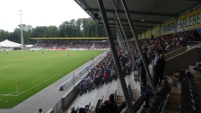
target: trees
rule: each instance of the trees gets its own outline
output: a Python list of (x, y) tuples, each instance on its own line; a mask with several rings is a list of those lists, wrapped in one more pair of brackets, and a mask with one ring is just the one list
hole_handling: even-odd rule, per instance
[(7, 31), (1, 30), (0, 28), (0, 41), (2, 41), (9, 38), (10, 37), (10, 33)]
[(45, 26), (38, 26), (32, 30), (31, 36), (34, 37), (58, 37), (59, 32), (57, 27), (55, 26), (47, 26), (49, 27)]
[(101, 32), (106, 32), (104, 31), (103, 31), (101, 27), (93, 20), (90, 18), (85, 18), (76, 20), (72, 19), (73, 20), (63, 22), (59, 27), (59, 33), (60, 31), (59, 36), (62, 37), (93, 37), (98, 36), (96, 37), (106, 36), (106, 34)]
[[(80, 18), (76, 20), (75, 19), (71, 19), (73, 20), (63, 22), (59, 27), (55, 26), (38, 26), (34, 28), (33, 29), (31, 25), (28, 25), (22, 24), (23, 28), (23, 32), (24, 42), (25, 44), (29, 44), (30, 42), (30, 38), (33, 37), (104, 37), (106, 36), (105, 32), (102, 28), (102, 27), (97, 24), (93, 19), (89, 18)], [(7, 39), (20, 43), (21, 43), (20, 29), (20, 25), (18, 25), (18, 28), (14, 28), (16, 29), (12, 32), (5, 31), (0, 29), (0, 41)]]

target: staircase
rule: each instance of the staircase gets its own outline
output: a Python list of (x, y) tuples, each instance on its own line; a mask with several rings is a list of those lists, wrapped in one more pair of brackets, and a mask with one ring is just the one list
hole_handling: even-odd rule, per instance
[[(118, 78), (116, 81), (114, 79), (112, 82), (108, 82), (108, 84), (105, 84), (100, 87), (97, 89), (91, 90), (91, 91), (86, 93), (81, 96), (78, 96), (74, 101), (68, 108), (67, 113), (69, 113), (71, 112), (71, 108), (73, 107), (77, 108), (79, 105), (79, 107), (83, 107), (87, 104), (91, 102), (90, 110), (94, 111), (97, 103), (98, 99), (101, 99), (104, 95), (103, 101), (107, 100), (109, 99), (109, 95), (113, 93), (117, 90), (117, 96), (116, 101), (117, 105), (119, 105), (125, 100), (123, 94), (123, 92)], [(139, 81), (134, 81), (134, 74), (130, 74), (132, 75), (126, 75), (125, 80), (127, 85), (127, 87), (130, 83), (133, 94), (133, 101), (137, 100), (140, 96), (140, 94)], [(66, 112), (65, 110), (64, 113)]]
[(178, 87), (172, 86), (171, 87), (171, 92), (170, 92), (168, 100), (166, 105), (165, 112), (163, 113), (179, 113), (180, 98), (180, 89)]
[[(181, 83), (174, 75), (178, 75), (179, 72), (175, 72), (175, 74), (174, 72), (172, 77), (171, 75), (170, 77), (172, 81), (171, 86), (171, 91), (169, 97), (164, 113), (180, 113), (180, 108), (179, 104), (180, 106), (181, 87)], [(195, 62), (195, 66), (188, 66), (188, 69), (184, 69), (187, 71), (191, 73), (192, 75), (193, 73), (194, 82), (198, 92), (199, 96), (199, 104), (200, 102), (198, 109), (199, 107), (199, 111), (201, 111), (201, 73), (199, 73), (193, 70), (192, 68), (193, 68), (198, 65), (198, 61), (196, 64)]]
[(90, 48), (92, 50), (93, 50), (95, 46), (95, 41)]

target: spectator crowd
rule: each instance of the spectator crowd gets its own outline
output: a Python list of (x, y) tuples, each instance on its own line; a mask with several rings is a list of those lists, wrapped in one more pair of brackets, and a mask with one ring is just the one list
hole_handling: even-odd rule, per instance
[[(165, 61), (164, 54), (178, 47), (185, 45), (187, 41), (191, 40), (192, 41), (200, 41), (201, 39), (199, 34), (194, 30), (183, 33), (171, 34), (156, 37), (155, 38), (153, 34), (149, 39), (144, 39), (140, 40), (140, 46), (142, 47), (143, 53), (145, 57), (145, 61), (148, 65), (153, 60), (154, 70), (153, 81), (155, 86), (159, 86), (166, 87), (168, 82), (164, 80), (163, 74), (165, 67)], [(99, 87), (104, 84), (106, 84), (111, 81), (117, 79), (117, 71), (113, 59), (111, 50), (109, 51), (105, 57), (92, 69), (89, 72), (81, 81), (79, 84), (78, 89), (79, 94), (82, 95), (94, 89)], [(122, 70), (125, 75), (131, 73), (136, 68), (140, 77), (142, 86), (147, 87), (147, 84), (145, 66), (142, 62), (142, 59), (135, 43), (135, 41), (129, 41), (129, 47), (131, 50), (131, 54), (129, 51), (122, 48), (116, 42), (116, 48), (118, 52), (118, 57)], [(107, 41), (71, 41), (67, 40), (65, 41), (38, 41), (34, 47), (43, 48), (83, 48), (87, 49), (96, 48), (109, 48), (109, 45)], [(96, 113), (117, 113), (117, 106), (111, 95), (108, 101), (104, 102), (101, 107)], [(148, 100), (149, 96), (145, 93), (146, 99), (146, 107), (148, 107), (149, 102)], [(168, 93), (166, 90), (164, 95), (162, 94), (164, 93), (157, 94), (164, 98), (164, 96)], [(73, 108), (72, 113), (78, 112)], [(132, 63), (132, 59), (134, 59), (134, 63)]]

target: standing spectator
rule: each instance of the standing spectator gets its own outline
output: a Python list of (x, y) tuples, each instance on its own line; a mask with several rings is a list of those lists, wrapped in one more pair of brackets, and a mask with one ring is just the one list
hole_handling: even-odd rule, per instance
[[(160, 54), (158, 61), (158, 65), (159, 65), (158, 69), (159, 81), (161, 82), (163, 79), (163, 74), (166, 61), (165, 62), (164, 54)], [(161, 84), (160, 82), (159, 84)]]
[[(143, 86), (147, 86), (146, 73), (145, 66), (142, 61), (142, 57), (139, 57), (138, 61), (139, 71), (141, 79), (142, 85)], [(145, 57), (145, 59), (144, 59), (147, 64), (149, 64), (149, 60), (147, 56), (146, 51), (143, 52), (143, 53)]]
[(156, 87), (159, 82), (159, 72), (160, 74), (159, 69), (160, 69), (159, 66), (158, 62), (159, 58), (159, 54), (158, 51), (155, 55), (154, 64), (154, 84)]

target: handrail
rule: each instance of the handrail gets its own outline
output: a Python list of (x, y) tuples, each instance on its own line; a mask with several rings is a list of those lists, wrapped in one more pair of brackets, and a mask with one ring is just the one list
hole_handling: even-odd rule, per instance
[(190, 46), (201, 47), (201, 41), (188, 41), (187, 44), (187, 46)]
[(82, 76), (88, 73), (96, 64), (102, 60), (102, 58), (104, 58), (107, 52), (107, 50), (105, 54), (104, 52), (104, 55), (100, 56), (100, 58), (99, 58), (93, 62), (90, 63), (90, 64), (77, 74), (76, 75), (72, 75), (74, 76), (66, 82), (61, 85), (59, 89), (61, 91), (65, 90), (71, 86), (73, 84), (74, 86), (75, 80), (76, 80), (80, 78)]

